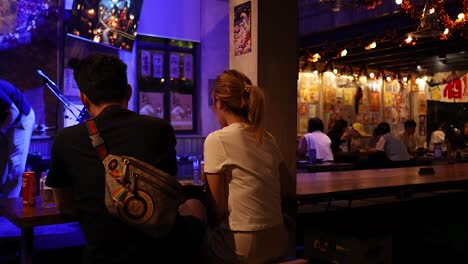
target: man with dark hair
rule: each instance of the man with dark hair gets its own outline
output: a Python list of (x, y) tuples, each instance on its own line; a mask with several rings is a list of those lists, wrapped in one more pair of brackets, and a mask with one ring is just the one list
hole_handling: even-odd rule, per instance
[(416, 122), (413, 120), (409, 119), (404, 122), (404, 129), (398, 136), (398, 137), (403, 143), (407, 148), (410, 153), (416, 151), (418, 147), (422, 147), (420, 143), (419, 138), (415, 132), (416, 130)]
[(5, 197), (19, 197), (22, 184), (22, 173), (24, 172), (29, 151), (29, 147), (35, 122), (35, 115), (33, 110), (25, 96), (14, 86), (10, 83), (4, 80), (0, 80), (0, 172), (1, 176), (0, 181), (0, 198)]
[[(83, 263), (143, 263), (147, 260), (162, 261), (187, 262), (184, 253), (190, 254), (196, 259), (196, 248), (201, 242), (191, 240), (190, 230), (186, 229), (186, 219), (179, 216), (174, 228), (166, 237), (156, 240), (131, 228), (126, 224), (108, 213), (105, 203), (105, 184), (103, 164), (90, 140), (86, 125), (83, 123), (65, 128), (55, 137), (51, 158), (50, 170), (45, 184), (53, 188), (58, 209), (63, 213), (77, 216), (84, 234), (86, 242), (83, 258)], [(95, 122), (110, 154), (130, 156), (146, 162), (176, 177), (177, 167), (175, 146), (176, 140), (173, 128), (168, 122), (162, 119), (143, 115), (127, 110), (128, 102), (133, 92), (127, 81), (126, 72), (127, 66), (118, 58), (100, 54), (90, 56), (81, 61), (74, 69), (74, 76), (80, 91), (80, 99)]]

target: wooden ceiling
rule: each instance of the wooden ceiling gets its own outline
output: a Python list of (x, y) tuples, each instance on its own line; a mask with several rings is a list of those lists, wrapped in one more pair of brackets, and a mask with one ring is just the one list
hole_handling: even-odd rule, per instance
[[(364, 67), (372, 69), (405, 74), (411, 73), (428, 74), (457, 70), (461, 71), (468, 70), (468, 28), (461, 29), (465, 37), (457, 34), (446, 40), (441, 40), (437, 37), (421, 37), (417, 39), (415, 45), (406, 45), (402, 43), (409, 33), (417, 29), (419, 22), (400, 12), (396, 12), (391, 14), (359, 23), (329, 30), (310, 34), (301, 37), (301, 56), (318, 53), (322, 55), (322, 62), (327, 61), (333, 63), (335, 67), (352, 67), (355, 72)], [(373, 41), (377, 42), (377, 48), (370, 50), (364, 50), (365, 46)], [(340, 51), (345, 48), (348, 54), (343, 57), (339, 56)]]

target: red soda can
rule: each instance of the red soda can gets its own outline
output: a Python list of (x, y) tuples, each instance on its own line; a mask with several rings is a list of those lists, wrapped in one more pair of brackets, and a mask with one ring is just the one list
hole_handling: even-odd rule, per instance
[(36, 193), (36, 173), (33, 171), (27, 171), (22, 174), (22, 197), (23, 205), (28, 206), (33, 206), (35, 205)]

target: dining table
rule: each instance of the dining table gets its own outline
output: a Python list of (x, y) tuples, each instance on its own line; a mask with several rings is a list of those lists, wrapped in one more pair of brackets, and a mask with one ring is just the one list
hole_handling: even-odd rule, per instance
[(34, 247), (34, 228), (38, 226), (61, 224), (75, 222), (78, 220), (73, 217), (64, 215), (60, 213), (56, 207), (43, 206), (40, 196), (36, 196), (35, 205), (31, 206), (23, 205), (22, 197), (14, 198), (4, 198), (0, 199), (0, 214), (16, 226), (21, 230), (20, 241), (20, 264), (29, 264), (33, 263)]

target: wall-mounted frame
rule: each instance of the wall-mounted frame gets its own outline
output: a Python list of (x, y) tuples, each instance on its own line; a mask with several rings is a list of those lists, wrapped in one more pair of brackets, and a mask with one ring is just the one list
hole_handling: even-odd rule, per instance
[(196, 78), (195, 73), (196, 43), (186, 41), (166, 39), (142, 35), (138, 35), (137, 40), (137, 53), (138, 99), (137, 108), (139, 113), (162, 118), (170, 122), (177, 134), (194, 134), (197, 130), (196, 119)]

